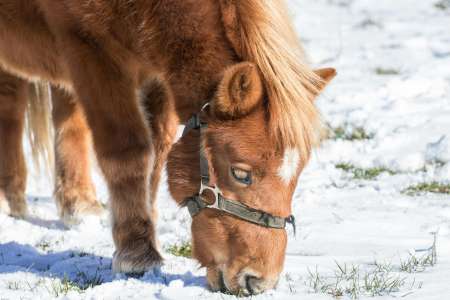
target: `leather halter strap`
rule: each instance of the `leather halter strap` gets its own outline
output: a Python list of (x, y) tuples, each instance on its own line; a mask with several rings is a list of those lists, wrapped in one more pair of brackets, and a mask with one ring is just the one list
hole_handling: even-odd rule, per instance
[[(195, 216), (201, 211), (206, 208), (216, 209), (246, 221), (268, 228), (284, 229), (287, 223), (293, 225), (294, 235), (296, 232), (295, 216), (291, 215), (286, 218), (272, 215), (263, 211), (252, 208), (242, 203), (225, 198), (220, 190), (216, 185), (212, 186), (209, 185), (209, 165), (203, 148), (200, 144), (200, 171), (201, 183), (199, 193), (185, 199), (185, 203), (192, 218)], [(207, 123), (202, 121), (199, 112), (190, 118), (185, 125), (182, 137), (186, 135), (192, 130), (200, 130), (200, 138), (203, 136), (204, 132), (207, 127)], [(214, 194), (215, 200), (212, 204), (209, 203), (203, 199), (203, 194), (207, 189)], [(206, 105), (202, 109), (202, 110), (208, 105)]]

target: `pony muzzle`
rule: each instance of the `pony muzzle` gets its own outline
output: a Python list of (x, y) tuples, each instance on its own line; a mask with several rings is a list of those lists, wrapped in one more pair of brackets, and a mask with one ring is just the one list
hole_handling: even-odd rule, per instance
[(244, 268), (241, 272), (230, 277), (226, 269), (220, 270), (213, 276), (208, 276), (208, 283), (213, 291), (240, 296), (248, 296), (260, 294), (270, 289), (275, 288), (278, 282), (278, 276), (269, 279), (261, 277), (259, 273), (254, 271), (249, 268)]

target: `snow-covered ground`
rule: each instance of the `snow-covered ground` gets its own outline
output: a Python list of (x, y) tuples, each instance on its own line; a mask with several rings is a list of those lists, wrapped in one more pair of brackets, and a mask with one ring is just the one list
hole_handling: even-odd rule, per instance
[[(338, 76), (318, 102), (325, 119), (336, 134), (348, 138), (330, 138), (324, 142), (301, 177), (296, 194), (293, 209), (298, 221), (299, 231), (296, 238), (290, 237), (284, 271), (277, 289), (253, 298), (262, 299), (331, 299), (332, 287), (324, 284), (336, 282), (337, 265), (360, 266), (355, 281), (363, 299), (371, 297), (373, 274), (392, 282), (398, 279), (405, 284), (389, 293), (382, 287), (380, 299), (394, 298), (450, 300), (450, 194), (423, 194), (411, 197), (401, 191), (422, 182), (450, 183), (450, 1), (428, 0), (419, 1), (405, 0), (290, 0), (290, 7), (310, 58), (315, 66), (332, 66), (338, 69)], [(90, 219), (67, 231), (58, 220), (51, 194), (51, 183), (31, 170), (28, 191), (32, 219), (23, 221), (0, 214), (0, 299), (50, 299), (56, 297), (71, 299), (137, 299), (148, 298), (175, 299), (226, 299), (234, 297), (206, 290), (205, 270), (199, 268), (195, 261), (165, 253), (165, 264), (160, 270), (146, 273), (141, 279), (112, 275), (110, 268), (113, 245), (107, 220)], [(171, 200), (164, 183), (159, 199), (160, 215), (158, 234), (163, 250), (174, 244), (181, 244), (190, 240), (190, 218), (185, 210), (178, 209)], [(432, 232), (437, 232), (437, 264), (408, 274), (404, 265), (412, 250), (429, 248), (433, 242)], [(104, 202), (107, 198), (104, 182), (96, 175), (98, 193)], [(387, 170), (371, 180), (364, 174), (380, 167)], [(367, 134), (368, 139), (351, 138), (352, 132)], [(375, 260), (385, 272), (373, 272)], [(363, 276), (370, 273), (366, 284)], [(418, 258), (428, 252), (418, 252)], [(80, 290), (89, 284), (94, 287)], [(313, 280), (317, 274), (321, 280)]]

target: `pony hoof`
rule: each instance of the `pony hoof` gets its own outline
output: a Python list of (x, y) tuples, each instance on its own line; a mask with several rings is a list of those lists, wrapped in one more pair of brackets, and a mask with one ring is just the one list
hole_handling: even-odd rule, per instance
[(26, 204), (21, 204), (17, 206), (16, 205), (12, 206), (10, 204), (10, 210), (9, 215), (15, 218), (22, 219), (24, 219), (28, 217), (29, 213), (28, 214), (28, 209)]
[(163, 261), (161, 256), (156, 249), (153, 248), (153, 246), (149, 245), (148, 249), (139, 253), (139, 251), (126, 250), (116, 251), (113, 256), (112, 265), (112, 269), (113, 273), (124, 273), (131, 274), (139, 276), (150, 270), (161, 266)]
[(99, 216), (105, 213), (105, 210), (99, 202), (77, 202), (70, 205), (63, 207), (58, 207), (59, 213), (60, 218), (65, 225), (69, 227), (75, 225), (80, 224), (82, 220), (86, 217), (91, 216)]
[(0, 195), (0, 212), (11, 216), (15, 218), (21, 219), (25, 219), (28, 215), (28, 211), (27, 204), (23, 197), (11, 197), (11, 196), (8, 198), (10, 201)]

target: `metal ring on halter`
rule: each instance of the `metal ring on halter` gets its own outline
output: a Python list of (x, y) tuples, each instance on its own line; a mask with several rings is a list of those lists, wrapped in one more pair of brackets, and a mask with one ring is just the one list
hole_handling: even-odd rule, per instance
[(202, 107), (200, 111), (201, 112), (203, 112), (209, 105), (210, 107), (210, 102), (206, 102)]
[(220, 209), (220, 202), (219, 204), (221, 194), (222, 194), (221, 190), (215, 184), (214, 187), (213, 187), (206, 185), (202, 182), (201, 183), (199, 194), (199, 197), (202, 198), (202, 195), (205, 190), (207, 190), (211, 191), (214, 195), (215, 199), (213, 204), (206, 204), (208, 203), (204, 201), (205, 203), (205, 208), (212, 208), (221, 210)]

